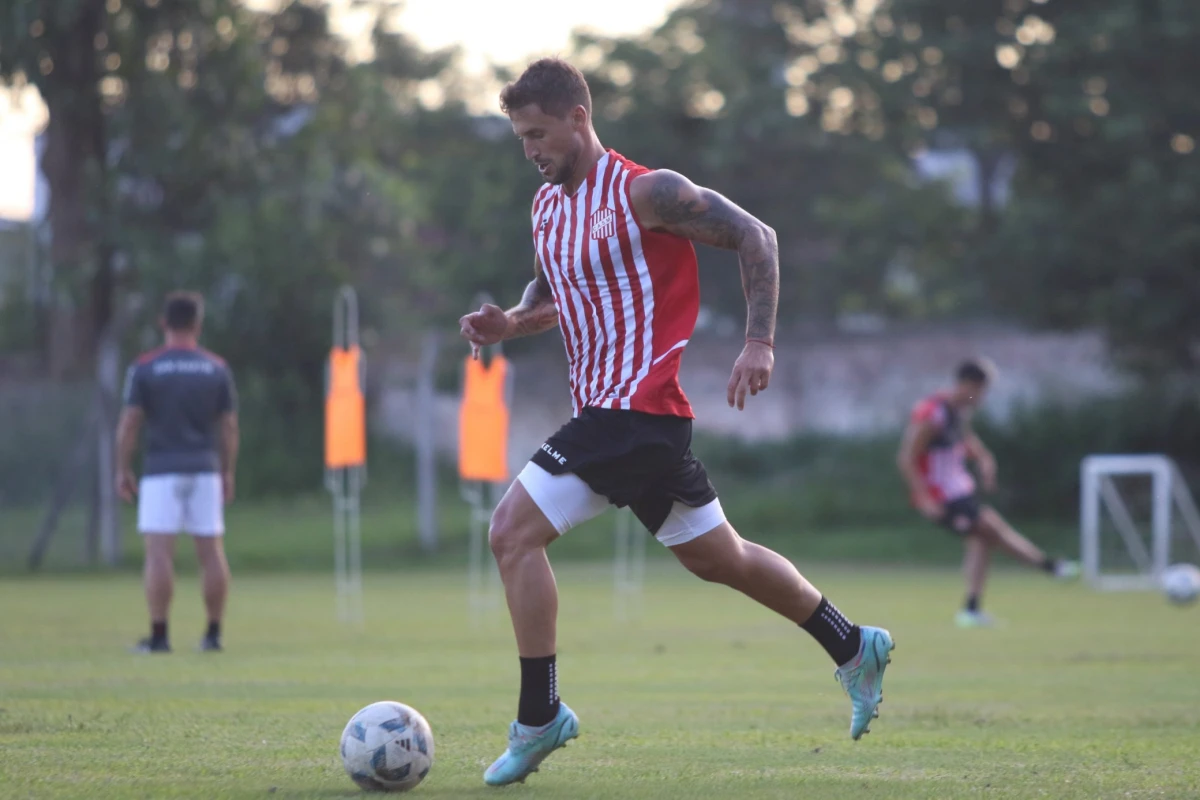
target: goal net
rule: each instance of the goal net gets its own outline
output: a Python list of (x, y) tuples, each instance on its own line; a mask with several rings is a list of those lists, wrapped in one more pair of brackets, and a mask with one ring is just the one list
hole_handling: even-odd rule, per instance
[(1081, 552), (1085, 579), (1095, 588), (1103, 591), (1155, 589), (1163, 570), (1174, 562), (1200, 562), (1200, 513), (1174, 461), (1163, 455), (1093, 455), (1084, 459), (1081, 466)]

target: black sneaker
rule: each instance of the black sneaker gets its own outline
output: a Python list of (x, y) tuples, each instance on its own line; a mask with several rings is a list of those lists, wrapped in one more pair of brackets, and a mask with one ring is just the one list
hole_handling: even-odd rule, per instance
[(199, 650), (202, 652), (221, 652), (223, 649), (221, 645), (220, 638), (217, 636), (204, 636), (199, 645)]
[(146, 654), (153, 653), (170, 653), (171, 649), (168, 640), (156, 640), (150, 637), (146, 637), (139, 641), (131, 650), (135, 653), (142, 653)]

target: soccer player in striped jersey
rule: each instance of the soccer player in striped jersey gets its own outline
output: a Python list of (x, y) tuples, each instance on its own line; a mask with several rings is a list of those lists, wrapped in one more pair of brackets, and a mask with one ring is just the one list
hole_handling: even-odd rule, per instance
[(971, 428), (970, 417), (983, 400), (996, 371), (987, 359), (967, 360), (956, 369), (954, 387), (931, 394), (915, 405), (896, 462), (909, 487), (912, 504), (922, 515), (962, 537), (964, 545), (963, 571), (966, 584), (966, 602), (955, 618), (960, 627), (989, 627), (995, 622), (980, 606), (992, 549), (1000, 549), (1022, 562), (1060, 578), (1072, 578), (1080, 574), (1077, 562), (1052, 558), (1015, 530), (997, 511), (979, 501), (975, 481), (966, 462), (975, 462), (984, 491), (994, 490), (996, 481), (996, 459)]
[(460, 319), (462, 334), (475, 348), (559, 327), (567, 350), (574, 417), (544, 442), (507, 492), (493, 515), (489, 538), (501, 572), (520, 657), (521, 679), (517, 718), (510, 727), (508, 748), (484, 773), (487, 784), (502, 785), (524, 780), (548, 754), (578, 734), (579, 718), (558, 698), (556, 652), (557, 589), (545, 550), (556, 538), (610, 506), (630, 507), (649, 532), (699, 578), (732, 587), (805, 629), (838, 665), (835, 673), (852, 702), (851, 737), (864, 734), (882, 699), (882, 679), (894, 643), (886, 629), (854, 625), (782, 556), (740, 537), (726, 519), (702, 462), (690, 451), (693, 412), (678, 380), (681, 358), (698, 318), (699, 288), (694, 242), (738, 253), (748, 312), (744, 349), (732, 368), (727, 403), (743, 410), (747, 399), (768, 388), (772, 372), (779, 275), (775, 231), (721, 195), (669, 170), (650, 170), (601, 145), (592, 124), (591, 94), (582, 73), (561, 59), (537, 60), (501, 92), (501, 104), (525, 153), (546, 182), (532, 201), (534, 275), (520, 303), (507, 311), (490, 304)]

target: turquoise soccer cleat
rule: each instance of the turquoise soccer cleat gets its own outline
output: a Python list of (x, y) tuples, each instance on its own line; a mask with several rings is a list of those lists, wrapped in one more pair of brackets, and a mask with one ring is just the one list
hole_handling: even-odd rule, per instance
[(853, 709), (850, 731), (851, 738), (856, 740), (869, 731), (870, 721), (879, 716), (878, 707), (882, 701), (882, 683), (885, 670), (891, 660), (890, 653), (896, 646), (887, 629), (863, 626), (861, 630), (861, 643), (858, 656), (835, 670), (835, 677), (851, 700)]
[(551, 752), (566, 745), (568, 741), (579, 736), (579, 723), (577, 715), (564, 703), (560, 703), (560, 708), (554, 720), (546, 726), (533, 728), (514, 721), (510, 727), (508, 748), (484, 773), (484, 783), (493, 786), (501, 786), (524, 781), (528, 775), (538, 770), (538, 766)]
[(998, 627), (998, 622), (990, 615), (982, 611), (973, 611), (962, 609), (956, 613), (955, 620), (956, 625), (961, 628), (991, 628)]

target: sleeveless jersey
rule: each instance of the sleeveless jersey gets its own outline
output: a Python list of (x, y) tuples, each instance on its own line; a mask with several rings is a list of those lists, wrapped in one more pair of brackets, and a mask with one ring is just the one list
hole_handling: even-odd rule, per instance
[(687, 239), (642, 228), (629, 199), (633, 178), (651, 171), (608, 149), (573, 195), (567, 195), (562, 186), (544, 185), (536, 194), (532, 211), (533, 238), (537, 254), (553, 294), (569, 364), (569, 376), (575, 417), (586, 407), (631, 410), (690, 418), (695, 415), (677, 379), (683, 351), (694, 330), (699, 308), (699, 282), (695, 249)]
[(937, 431), (925, 453), (921, 454), (918, 464), (923, 481), (933, 498), (939, 502), (948, 502), (972, 495), (975, 490), (975, 482), (966, 466), (965, 424), (959, 412), (940, 394), (935, 394), (919, 402), (912, 413), (913, 422), (930, 422)]

